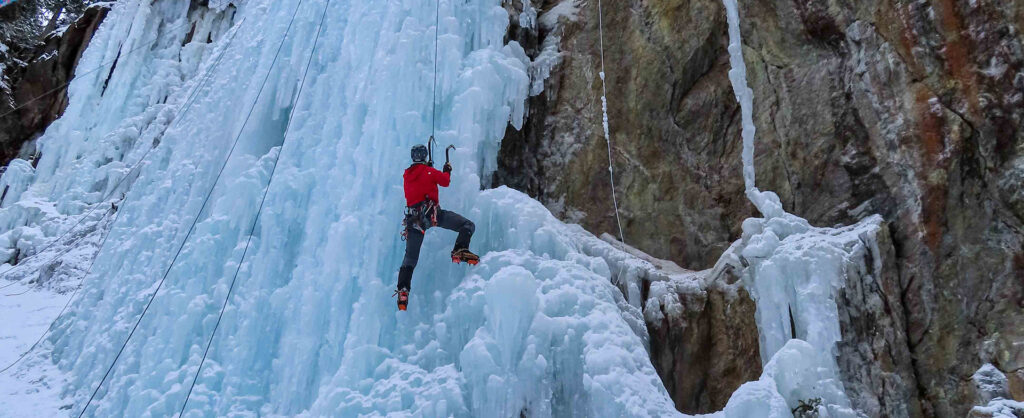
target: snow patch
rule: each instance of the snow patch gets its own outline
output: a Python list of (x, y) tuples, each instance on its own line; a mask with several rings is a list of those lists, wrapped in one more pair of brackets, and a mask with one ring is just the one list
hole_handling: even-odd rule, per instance
[(582, 0), (563, 0), (541, 15), (538, 20), (542, 29), (550, 31), (555, 29), (560, 19), (563, 18), (571, 22), (577, 22)]

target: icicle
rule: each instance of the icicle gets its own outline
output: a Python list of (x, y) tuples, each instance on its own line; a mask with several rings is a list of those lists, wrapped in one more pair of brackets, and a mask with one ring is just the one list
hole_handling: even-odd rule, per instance
[(737, 100), (741, 106), (741, 133), (743, 144), (742, 150), (743, 176), (745, 188), (745, 193), (758, 210), (766, 217), (782, 216), (782, 208), (772, 204), (771, 199), (756, 187), (754, 162), (755, 140), (756, 128), (752, 119), (753, 103), (753, 91), (749, 87), (747, 81), (747, 73), (742, 50), (742, 40), (739, 25), (739, 16), (736, 0), (723, 0), (726, 10), (728, 23), (730, 66), (729, 77)]

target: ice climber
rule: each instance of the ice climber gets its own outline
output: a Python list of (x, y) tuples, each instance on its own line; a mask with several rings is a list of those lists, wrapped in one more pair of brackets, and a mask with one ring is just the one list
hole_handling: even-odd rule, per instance
[(417, 264), (426, 229), (435, 226), (458, 232), (451, 258), (454, 263), (466, 262), (472, 265), (476, 265), (480, 258), (469, 250), (470, 241), (475, 229), (474, 223), (455, 212), (441, 209), (438, 200), (438, 186), (449, 187), (452, 168), (450, 163), (446, 162), (441, 172), (433, 168), (428, 160), (428, 148), (423, 145), (417, 145), (411, 148), (412, 165), (404, 171), (404, 189), (407, 205), (405, 217), (403, 222), (404, 230), (403, 235), (406, 241), (406, 252), (399, 272), (396, 292), (399, 310), (406, 310), (413, 271)]

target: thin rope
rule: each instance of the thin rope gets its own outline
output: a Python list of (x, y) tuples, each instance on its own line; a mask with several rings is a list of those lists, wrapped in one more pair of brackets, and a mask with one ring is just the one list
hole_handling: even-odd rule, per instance
[[(46, 251), (69, 234), (83, 222), (93, 212), (100, 207), (105, 205), (107, 201), (120, 187), (127, 179), (132, 177), (134, 171), (140, 166), (155, 147), (151, 146), (130, 169), (110, 190), (102, 199), (85, 213), (67, 230), (36, 253), (21, 261), (16, 265), (0, 274), (0, 278), (6, 277), (15, 270), (25, 265), (30, 260), (42, 255)], [(199, 91), (203, 88), (213, 71), (220, 63), (228, 47), (232, 42), (237, 32), (237, 27), (229, 37), (224, 47), (199, 82), (186, 99), (185, 105), (179, 109), (172, 120), (164, 130), (164, 132), (178, 125), (180, 118), (194, 103)], [(70, 249), (52, 258), (43, 265), (49, 264), (67, 253)], [(21, 279), (0, 287), (1, 290), (25, 280)], [(84, 235), (72, 241), (67, 245), (72, 246), (85, 237)], [(239, 26), (245, 21), (244, 16), (237, 25)]]
[(435, 50), (433, 66), (433, 83), (432, 106), (433, 106), (432, 113), (432, 123), (431, 138), (433, 138), (435, 134), (436, 124), (435, 125), (436, 117), (436, 112), (437, 104), (436, 100), (437, 82), (437, 72), (438, 50), (439, 17), (439, 8), (440, 0), (436, 0), (435, 19), (435, 37), (434, 42)]
[[(177, 124), (179, 117), (185, 113), (194, 101), (195, 95), (205, 84), (209, 79), (212, 72), (219, 64), (224, 55), (224, 53), (233, 41), (236, 30), (230, 35), (221, 52), (208, 69), (186, 101), (185, 106), (175, 115), (174, 124)], [(13, 362), (1, 369), (0, 374), (11, 368), (30, 354), (53, 328), (57, 321), (61, 318), (84, 285), (84, 283), (80, 283), (69, 298), (59, 313), (31, 347), (23, 353)], [(120, 213), (119, 211), (115, 210), (115, 214), (104, 236), (99, 245), (99, 247), (83, 277), (83, 281), (88, 278), (94, 266), (95, 262), (103, 248), (110, 233)], [(49, 262), (58, 259), (71, 250), (69, 249)], [(136, 165), (138, 165), (146, 157), (144, 155)], [(244, 21), (244, 17), (239, 22), (240, 26)], [(173, 126), (169, 124), (167, 129)]]
[(600, 76), (602, 83), (602, 104), (603, 120), (602, 120), (604, 136), (607, 144), (609, 166), (608, 166), (611, 188), (611, 192), (615, 212), (616, 222), (623, 251), (625, 251), (625, 243), (623, 231), (621, 223), (615, 188), (612, 154), (612, 146), (609, 131), (609, 125), (606, 84), (605, 79), (604, 47), (603, 42), (603, 13), (601, 0), (598, 0), (599, 34), (601, 69)]
[[(40, 344), (48, 333), (52, 331), (55, 325), (64, 314), (83, 286), (81, 282), (75, 289), (61, 310), (46, 329), (30, 347), (15, 360), (0, 370), (0, 373), (6, 372), (26, 357)], [(110, 226), (104, 234), (92, 259), (86, 273), (83, 277), (83, 281), (88, 277), (111, 232), (120, 212), (115, 210), (113, 218), (110, 221)]]
[(193, 231), (208, 203), (230, 159), (262, 93), (272, 73), (273, 68), (276, 63), (303, 0), (299, 0), (277, 51), (259, 90), (250, 108), (214, 181), (209, 191), (205, 197), (199, 211), (189, 227), (188, 231), (160, 280), (157, 287), (151, 295), (145, 307), (101, 380), (97, 385), (86, 404), (80, 413), (79, 418), (83, 416), (106, 380), (143, 319), (165, 281)]
[(224, 302), (221, 308), (216, 322), (207, 343), (200, 363), (196, 371), (179, 414), (179, 417), (183, 416), (192, 392), (196, 384), (202, 368), (208, 355), (214, 339), (227, 307), (238, 277), (241, 268), (243, 264), (252, 240), (256, 226), (259, 220), (275, 174), (280, 159), (283, 153), (283, 147), (286, 143), (291, 124), (294, 120), (293, 116), (298, 106), (311, 63), (316, 51), (316, 47), (322, 31), (330, 0), (326, 0), (315, 38), (296, 95), (284, 132), (284, 139), (277, 157), (274, 162), (268, 181), (268, 184), (261, 198), (256, 215), (250, 227), (246, 244), (229, 286)]
[[(149, 45), (159, 39), (159, 34), (152, 39), (139, 45), (123, 54), (119, 53), (117, 57), (112, 60), (106, 62), (95, 68), (80, 74), (76, 73), (72, 77), (62, 84), (35, 97), (23, 103), (0, 115), (0, 119), (52, 93), (62, 89), (71, 83), (76, 78), (90, 74), (105, 68), (109, 65), (119, 60), (122, 56), (126, 56)], [(168, 29), (166, 32), (170, 32), (176, 30), (193, 23), (186, 19), (186, 23)]]

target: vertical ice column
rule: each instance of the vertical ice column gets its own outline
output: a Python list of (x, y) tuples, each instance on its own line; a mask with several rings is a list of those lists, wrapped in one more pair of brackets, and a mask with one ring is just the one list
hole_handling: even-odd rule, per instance
[(754, 152), (753, 93), (747, 82), (736, 0), (723, 0), (729, 27), (730, 80), (737, 100), (741, 106), (743, 174), (746, 194), (764, 218), (751, 218), (743, 221), (743, 237), (733, 248), (745, 266), (742, 273), (744, 284), (757, 306), (756, 318), (764, 372), (759, 381), (746, 384), (733, 395), (725, 411), (727, 416), (743, 416), (745, 411), (767, 411), (773, 409), (781, 397), (791, 410), (803, 402), (819, 402), (816, 411), (822, 416), (855, 416), (844, 390), (835, 356), (835, 343), (842, 338), (835, 299), (836, 291), (844, 286), (849, 270), (872, 271), (864, 264), (867, 242), (872, 241), (881, 218), (872, 217), (845, 228), (814, 228), (804, 219), (785, 212), (777, 195), (771, 191), (759, 191), (755, 184)]
[(753, 91), (749, 87), (747, 81), (747, 73), (742, 51), (742, 41), (739, 24), (738, 6), (735, 0), (722, 0), (726, 10), (728, 23), (730, 66), (729, 77), (737, 100), (741, 106), (741, 132), (743, 143), (742, 151), (743, 175), (746, 195), (764, 216), (768, 218), (780, 216), (784, 213), (781, 206), (774, 204), (766, 194), (757, 189), (755, 181), (754, 156), (755, 137), (756, 129), (752, 119), (753, 103)]

